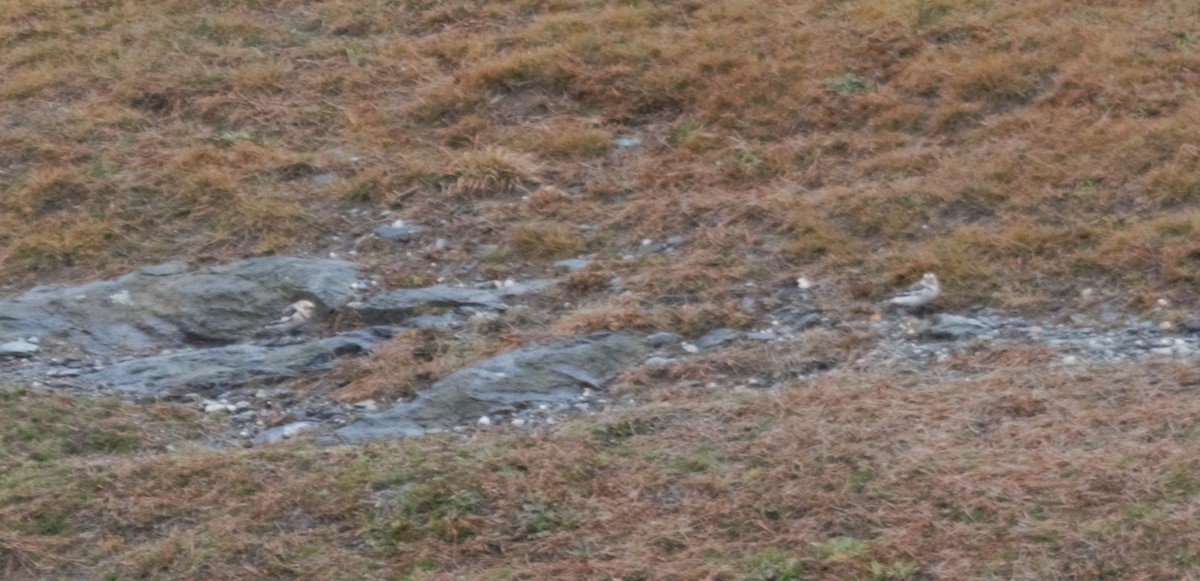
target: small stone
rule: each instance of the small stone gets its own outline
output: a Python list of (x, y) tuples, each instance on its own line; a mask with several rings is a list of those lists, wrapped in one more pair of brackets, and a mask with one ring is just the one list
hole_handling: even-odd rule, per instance
[(760, 341), (773, 341), (779, 337), (774, 332), (768, 331), (760, 331), (758, 332), (751, 332), (746, 334), (745, 338), (749, 340)]
[(1171, 321), (1163, 321), (1159, 323), (1158, 327), (1161, 331), (1168, 332), (1174, 330), (1175, 326)]
[(402, 220), (397, 220), (389, 224), (384, 225), (377, 227), (374, 231), (375, 235), (381, 238), (403, 242), (407, 242), (416, 238), (429, 229), (418, 224), (409, 224)]
[(434, 246), (434, 250), (440, 251), (445, 249), (447, 246), (447, 240), (443, 238), (438, 238), (435, 242)]
[(25, 340), (18, 340), (0, 344), (0, 356), (28, 358), (33, 356), (40, 351), (39, 344)]
[(1082, 298), (1086, 298), (1090, 297), (1094, 294), (1095, 290), (1094, 289), (1089, 287), (1082, 290), (1080, 294)]
[(554, 263), (554, 267), (565, 269), (572, 272), (580, 270), (586, 267), (590, 264), (590, 260), (575, 258), (573, 259), (567, 259), (558, 261)]
[(1159, 298), (1156, 302), (1158, 306), (1165, 307), (1169, 306), (1170, 303), (1168, 299), (1164, 298)]
[(658, 332), (647, 337), (647, 340), (651, 347), (657, 348), (677, 342), (681, 340), (682, 336), (676, 333), (668, 332)]
[(1200, 319), (1190, 319), (1183, 324), (1184, 329), (1189, 333), (1200, 333)]
[(658, 367), (669, 365), (672, 361), (671, 359), (662, 357), (655, 356), (647, 359), (644, 364), (649, 366), (653, 366)]
[(240, 401), (233, 405), (235, 409), (239, 411), (248, 409), (252, 407), (251, 403), (247, 401)]
[(726, 328), (722, 328), (710, 332), (696, 341), (695, 345), (702, 348), (709, 348), (716, 347), (735, 340), (740, 336), (739, 332), (735, 330)]
[(522, 418), (515, 418), (510, 421), (512, 426), (517, 427), (522, 427), (526, 425), (526, 420)]
[(336, 179), (336, 175), (331, 173), (322, 173), (312, 177), (313, 182), (318, 185), (325, 186), (332, 185)]
[(477, 420), (477, 424), (481, 426), (492, 426), (492, 421), (487, 415), (481, 417)]
[(258, 435), (253, 441), (256, 443), (276, 443), (286, 439), (291, 439), (304, 432), (316, 429), (321, 425), (316, 422), (303, 420), (271, 428)]
[(681, 343), (681, 348), (686, 352), (692, 354), (698, 353), (701, 349), (697, 346), (687, 342)]
[(1074, 355), (1069, 355), (1062, 357), (1060, 361), (1064, 365), (1075, 365), (1079, 363), (1079, 358)]
[(29, 343), (35, 344), (36, 345), (40, 344), (40, 339), (37, 337), (29, 337), (25, 340)]
[(244, 439), (249, 438), (253, 435), (252, 434), (249, 430), (241, 430), (239, 433), (239, 437)]
[(675, 235), (669, 237), (665, 239), (665, 244), (669, 246), (677, 246), (684, 243), (686, 240), (685, 236)]
[(803, 276), (796, 278), (797, 289), (806, 290), (812, 288), (813, 284), (811, 280)]
[(635, 135), (631, 135), (629, 136), (620, 136), (614, 139), (613, 143), (617, 148), (624, 149), (632, 148), (641, 145), (642, 141), (640, 137)]
[(214, 402), (205, 405), (203, 410), (207, 413), (214, 413), (225, 412), (229, 411), (227, 406), (223, 404)]

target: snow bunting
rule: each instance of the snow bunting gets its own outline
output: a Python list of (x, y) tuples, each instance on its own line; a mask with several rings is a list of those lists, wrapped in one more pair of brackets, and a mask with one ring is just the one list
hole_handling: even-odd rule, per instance
[(937, 277), (932, 273), (925, 273), (922, 279), (905, 291), (885, 301), (885, 304), (894, 305), (915, 309), (923, 307), (931, 302), (940, 295), (941, 289)]
[(280, 319), (264, 327), (264, 331), (280, 334), (286, 334), (301, 328), (314, 319), (316, 314), (316, 307), (313, 302), (306, 300), (300, 300), (290, 305), (283, 311)]

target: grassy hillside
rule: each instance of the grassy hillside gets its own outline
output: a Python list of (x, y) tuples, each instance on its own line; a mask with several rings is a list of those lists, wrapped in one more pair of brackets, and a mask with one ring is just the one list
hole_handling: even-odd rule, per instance
[(1182, 579), (1200, 574), (1195, 521), (1200, 495), (1194, 448), (1200, 432), (1196, 371), (1186, 364), (1040, 370), (1037, 350), (1017, 349), (998, 354), (957, 358), (920, 376), (896, 368), (841, 372), (779, 393), (733, 392), (731, 380), (715, 380), (707, 387), (686, 387), (664, 376), (651, 383), (626, 383), (645, 402), (637, 409), (575, 421), (532, 438), (514, 429), (331, 449), (300, 444), (244, 450), (211, 451), (189, 440), (204, 433), (179, 427), (195, 420), (169, 408), (131, 408), (87, 399), (77, 402), (9, 390), (0, 392), (0, 522), (0, 569), (7, 579), (228, 579), (234, 578), (443, 579)]
[[(359, 0), (0, 0), (0, 281), (17, 287), (94, 278), (163, 260), (222, 261), (248, 254), (347, 252), (355, 238), (399, 217), (432, 226), (447, 248), (366, 243), (353, 248), (393, 286), (430, 283), (440, 269), (476, 260), (480, 243), (497, 245), (475, 272), (485, 278), (543, 274), (555, 259), (587, 254), (594, 262), (563, 285), (572, 310), (527, 311), (476, 345), (446, 345), (415, 364), (416, 332), (341, 370), (359, 395), (387, 392), (539, 335), (628, 327), (695, 333), (754, 321), (739, 302), (810, 276), (826, 309), (859, 318), (882, 293), (931, 269), (943, 278), (947, 309), (983, 304), (1028, 314), (1071, 313), (1097, 306), (1137, 314), (1170, 297), (1166, 318), (1183, 320), (1200, 297), (1200, 5), (1191, 0), (1061, 2), (1057, 0), (413, 0), (402, 2)], [(217, 447), (221, 427), (179, 407), (0, 390), (0, 577), (50, 579), (410, 578), (415, 579), (1172, 579), (1200, 577), (1197, 374), (1187, 365), (1156, 362), (1056, 368), (1039, 349), (980, 350), (923, 369), (842, 367), (826, 376), (765, 393), (746, 387), (747, 377), (804, 353), (849, 363), (869, 338), (826, 329), (799, 342), (736, 348), (659, 372), (628, 373), (615, 388), (641, 404), (626, 411), (576, 420), (532, 436), (510, 428), (348, 448), (294, 443), (243, 450)], [(637, 252), (644, 238), (685, 237), (675, 256)], [(615, 274), (630, 292), (616, 297), (606, 286)]]
[[(693, 238), (680, 261), (626, 265), (634, 289), (721, 297), (727, 286), (795, 270), (835, 277), (857, 300), (928, 268), (942, 272), (957, 304), (1046, 305), (1083, 284), (1133, 290), (1134, 307), (1161, 293), (1191, 298), (1195, 288), (1200, 98), (1193, 89), (1200, 73), (1196, 4), (1183, 0), (1140, 3), (952, 0), (621, 2), (550, 0), (408, 2), (99, 1), (0, 2), (0, 187), (4, 190), (0, 272), (11, 280), (80, 278), (174, 257), (201, 259), (327, 248), (330, 235), (362, 232), (364, 224), (339, 212), (353, 207), (390, 208), (428, 223), (445, 218), (458, 241), (487, 241), (531, 260), (583, 252), (618, 258), (644, 238), (681, 233)], [(621, 150), (613, 139), (640, 136), (642, 146)]]

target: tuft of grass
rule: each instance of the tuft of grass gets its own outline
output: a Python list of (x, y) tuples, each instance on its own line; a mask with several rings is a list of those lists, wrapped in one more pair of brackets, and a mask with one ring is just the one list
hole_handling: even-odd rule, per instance
[(530, 157), (503, 148), (490, 146), (479, 150), (468, 151), (462, 154), (450, 164), (450, 171), (445, 178), (449, 181), (444, 190), (451, 196), (472, 198), (501, 195), (521, 190), (528, 184), (537, 180), (538, 164)]
[(519, 224), (513, 227), (511, 234), (512, 247), (523, 256), (539, 258), (565, 258), (578, 255), (583, 250), (583, 244), (575, 230), (568, 225), (552, 222), (537, 221)]

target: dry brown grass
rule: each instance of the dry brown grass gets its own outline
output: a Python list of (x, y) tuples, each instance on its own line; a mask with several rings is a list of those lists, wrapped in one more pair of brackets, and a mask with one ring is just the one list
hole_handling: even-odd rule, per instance
[[(1197, 574), (1195, 520), (1200, 489), (1195, 449), (1200, 430), (1199, 378), (1187, 363), (1145, 362), (1088, 369), (1048, 366), (1040, 352), (1019, 348), (952, 361), (925, 371), (839, 368), (817, 379), (787, 382), (779, 391), (734, 390), (747, 379), (735, 361), (700, 363), (698, 375), (626, 387), (641, 407), (573, 422), (535, 436), (501, 429), (468, 437), (446, 436), (349, 448), (315, 449), (304, 443), (242, 451), (131, 452), (121, 448), (69, 448), (59, 457), (20, 461), (0, 479), (0, 559), (8, 578), (126, 576), (169, 578), (334, 576), (437, 579), (552, 578), (739, 579), (1188, 578)], [(22, 432), (37, 442), (78, 420), (78, 408), (58, 410), (37, 433), (6, 425), (5, 442)], [(813, 354), (840, 351), (828, 335), (798, 349)], [(160, 433), (164, 415), (139, 420), (145, 433)], [(791, 354), (792, 345), (752, 356), (764, 360)], [(18, 400), (27, 410), (45, 402)]]
[[(1197, 40), (1176, 24), (1196, 15), (1194, 6), (1181, 0), (1159, 0), (1143, 5), (1064, 5), (1048, 0), (1009, 3), (852, 1), (669, 3), (429, 3), (387, 8), (303, 1), (219, 7), (189, 0), (146, 5), (7, 2), (0, 5), (0, 65), (7, 77), (0, 103), (0, 185), (6, 192), (0, 246), (0, 275), (76, 279), (170, 257), (212, 258), (321, 248), (339, 226), (332, 216), (343, 204), (395, 206), (423, 220), (450, 219), (459, 233), (503, 233), (532, 259), (545, 260), (579, 248), (616, 258), (646, 237), (695, 234), (682, 258), (651, 266), (657, 275), (690, 277), (702, 270), (713, 296), (745, 277), (745, 255), (770, 268), (836, 273), (852, 270), (887, 285), (928, 268), (940, 271), (954, 290), (947, 301), (1029, 307), (1051, 304), (1076, 290), (1075, 280), (1194, 298), (1194, 252), (1188, 233), (1197, 219), (1196, 144), (1200, 102), (1188, 87), (1197, 70)], [(565, 193), (561, 200), (541, 192), (521, 207), (498, 203), (542, 184)], [(613, 137), (634, 135), (642, 141), (635, 149), (616, 147)], [(601, 227), (569, 242), (581, 222)], [(328, 187), (308, 178), (325, 172), (338, 178)], [(712, 254), (741, 258), (713, 265)]]
[[(467, 241), (507, 244), (479, 269), (496, 278), (546, 269), (553, 259), (585, 252), (604, 268), (573, 277), (566, 292), (580, 308), (553, 321), (549, 334), (611, 329), (670, 329), (692, 334), (755, 321), (739, 304), (800, 273), (822, 282), (823, 298), (859, 304), (930, 269), (942, 275), (948, 308), (980, 303), (1030, 310), (1071, 304), (1082, 286), (1098, 286), (1122, 308), (1146, 309), (1163, 295), (1184, 306), (1197, 297), (1200, 110), (1200, 39), (1186, 26), (1200, 15), (1192, 1), (1106, 2), (845, 1), (503, 2), (87, 2), (0, 0), (0, 278), (18, 284), (96, 277), (153, 261), (331, 249), (329, 236), (372, 226), (341, 220), (344, 207), (390, 208), (403, 218), (440, 224), (453, 246), (435, 261), (453, 267), (476, 259)], [(1094, 371), (1046, 368), (1048, 355), (1034, 350), (964, 356), (925, 371), (848, 369), (768, 395), (723, 393), (740, 375), (846, 363), (864, 337), (832, 334), (788, 354), (746, 349), (628, 378), (624, 388), (649, 406), (531, 438), (507, 432), (332, 450), (296, 446), (235, 452), (165, 451), (143, 429), (56, 403), (41, 427), (15, 421), (44, 402), (2, 403), (4, 472), (0, 479), (0, 570), (8, 577), (274, 578), (897, 578), (1190, 578), (1197, 572), (1194, 372), (1175, 365), (1129, 365)], [(356, 397), (399, 395), (454, 367), (446, 340), (398, 340), (351, 372)], [(428, 284), (439, 275), (398, 265), (383, 273), (398, 285)], [(637, 255), (642, 238), (688, 240), (675, 255)], [(187, 422), (150, 414), (140, 424), (146, 431)], [(362, 257), (390, 264), (393, 246), (379, 245)], [(605, 292), (610, 276), (621, 276), (626, 297)], [(426, 343), (441, 345), (432, 360), (418, 352)], [(115, 437), (91, 441), (79, 425)], [(618, 147), (615, 137), (638, 137), (640, 146)]]

